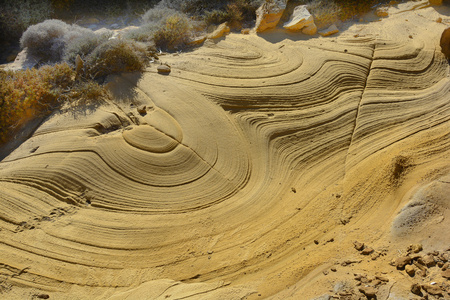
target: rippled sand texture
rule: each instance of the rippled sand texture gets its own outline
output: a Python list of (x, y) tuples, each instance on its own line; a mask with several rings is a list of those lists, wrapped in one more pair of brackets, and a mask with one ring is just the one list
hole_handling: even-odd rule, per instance
[[(84, 113), (57, 113), (42, 125), (29, 140), (0, 163), (0, 276), (4, 292), (13, 285), (34, 288), (75, 298), (83, 293), (102, 298), (114, 296), (118, 299), (202, 297), (216, 299), (268, 296), (294, 284), (316, 267), (338, 256), (341, 248), (353, 238), (352, 230), (369, 227), (377, 229), (370, 237), (375, 239), (387, 231), (406, 191), (420, 183), (432, 181), (448, 173), (450, 109), (448, 63), (440, 52), (437, 34), (418, 27), (414, 38), (397, 38), (371, 33), (355, 36), (351, 29), (337, 38), (320, 38), (307, 41), (272, 41), (270, 36), (242, 35), (233, 34), (189, 53), (160, 57), (173, 68), (170, 76), (158, 75), (154, 65), (141, 76), (133, 74), (114, 77), (111, 84), (117, 103)], [(147, 106), (147, 114), (140, 115), (135, 108), (143, 103)], [(314, 239), (325, 245), (317, 249)]]

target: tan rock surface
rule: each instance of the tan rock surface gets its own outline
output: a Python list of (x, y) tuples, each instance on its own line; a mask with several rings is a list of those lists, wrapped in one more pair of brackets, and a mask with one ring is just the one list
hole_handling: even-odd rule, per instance
[(266, 30), (275, 28), (281, 18), (286, 7), (286, 0), (266, 0), (258, 9), (256, 12), (257, 17), (255, 26), (256, 32), (262, 32)]
[[(440, 13), (432, 7), (423, 8), (418, 15), (407, 3), (398, 7), (406, 12), (369, 24), (355, 24), (336, 37), (294, 41), (282, 36), (275, 42), (256, 35), (231, 34), (226, 38), (186, 53), (163, 56), (172, 69), (171, 76), (160, 76), (153, 65), (143, 74), (127, 74), (108, 78), (115, 103), (76, 113), (62, 110), (43, 122), (33, 136), (0, 162), (0, 288), (5, 299), (31, 299), (37, 294), (46, 294), (52, 299), (200, 299), (313, 299), (323, 295), (351, 292), (355, 296), (362, 296), (356, 284), (363, 281), (368, 286), (375, 281), (378, 300), (394, 295), (400, 299), (409, 299), (413, 279), (388, 263), (406, 254), (408, 245), (422, 243), (424, 254), (448, 248), (450, 236), (441, 233), (449, 232), (450, 132), (449, 65), (439, 47), (439, 39), (445, 25), (434, 22)], [(363, 242), (382, 254), (376, 257), (362, 255), (353, 246), (354, 241)], [(428, 272), (443, 281), (442, 271), (435, 265)], [(146, 113), (140, 114), (135, 108), (146, 105)], [(355, 273), (368, 274), (355, 280)], [(372, 294), (374, 287), (363, 290)]]

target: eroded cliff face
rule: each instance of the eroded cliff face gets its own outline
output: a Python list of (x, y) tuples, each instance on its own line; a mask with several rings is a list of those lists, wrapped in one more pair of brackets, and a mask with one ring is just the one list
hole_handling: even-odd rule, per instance
[[(397, 255), (395, 248), (419, 241), (426, 247), (444, 247), (450, 240), (441, 232), (448, 229), (449, 152), (450, 98), (449, 66), (439, 47), (439, 37), (444, 25), (433, 20), (440, 13), (431, 7), (419, 11), (409, 11), (377, 23), (354, 25), (337, 37), (295, 41), (291, 36), (269, 35), (265, 36), (232, 34), (219, 41), (207, 41), (204, 46), (192, 52), (166, 56), (162, 59), (171, 67), (170, 75), (161, 75), (153, 65), (142, 76), (131, 74), (111, 77), (109, 83), (115, 102), (93, 110), (56, 112), (22, 145), (0, 163), (0, 235), (2, 290), (9, 296), (18, 297), (38, 291), (74, 299), (84, 294), (99, 298), (175, 298), (184, 297), (218, 299), (273, 297), (310, 299), (322, 292), (311, 286), (319, 282), (326, 292), (332, 281), (347, 276), (339, 270), (325, 278), (322, 272), (334, 264), (350, 261), (348, 265), (371, 272), (382, 272), (393, 281), (397, 278), (386, 262)], [(405, 212), (418, 197), (428, 204), (432, 213), (419, 216)], [(352, 247), (355, 240), (361, 240), (373, 247), (377, 257), (363, 256)]]

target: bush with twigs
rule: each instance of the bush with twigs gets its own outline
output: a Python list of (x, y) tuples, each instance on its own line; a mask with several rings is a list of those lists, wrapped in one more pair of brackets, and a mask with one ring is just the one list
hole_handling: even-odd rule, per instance
[(65, 97), (66, 89), (73, 84), (74, 70), (68, 65), (64, 63), (52, 66), (47, 65), (37, 69), (30, 69), (22, 71), (0, 71), (0, 143), (4, 143), (19, 129), (28, 121), (38, 116), (44, 116), (51, 112), (53, 108), (57, 106), (60, 100)]

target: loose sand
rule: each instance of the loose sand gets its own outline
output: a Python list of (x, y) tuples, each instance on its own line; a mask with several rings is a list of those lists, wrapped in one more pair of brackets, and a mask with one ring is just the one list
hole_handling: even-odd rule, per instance
[[(219, 40), (209, 41), (192, 52), (161, 56), (161, 60), (172, 67), (169, 75), (158, 74), (154, 63), (144, 74), (129, 74), (111, 77), (109, 84), (116, 102), (90, 110), (57, 112), (41, 125), (33, 135), (0, 163), (0, 294), (3, 299), (27, 299), (48, 296), (52, 299), (274, 299), (312, 299), (324, 294), (333, 295), (353, 290), (346, 299), (358, 299), (354, 273), (385, 277), (390, 281), (378, 286), (378, 299), (419, 299), (410, 292), (410, 284), (435, 282), (442, 286), (449, 282), (430, 267), (427, 277), (410, 277), (388, 263), (403, 254), (409, 244), (422, 243), (425, 253), (450, 248), (450, 87), (449, 66), (439, 47), (440, 33), (450, 24), (449, 7), (428, 7), (417, 1), (392, 7), (390, 16), (378, 22), (349, 24), (338, 36), (306, 38), (280, 32), (247, 35), (231, 34)], [(365, 256), (353, 247), (355, 239), (373, 248), (375, 253)]]

